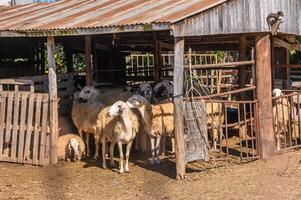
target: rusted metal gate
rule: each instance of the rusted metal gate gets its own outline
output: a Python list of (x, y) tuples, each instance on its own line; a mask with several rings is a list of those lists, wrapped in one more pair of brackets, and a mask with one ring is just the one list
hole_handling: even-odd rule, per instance
[[(16, 81), (18, 82), (11, 81), (9, 85), (14, 85), (13, 90), (4, 91), (3, 88), (4, 83), (7, 87), (7, 80), (1, 80), (0, 83), (0, 161), (31, 164), (36, 165), (44, 165), (49, 163), (50, 142), (49, 125), (49, 95), (46, 93), (35, 93), (32, 91), (19, 91), (19, 85), (23, 85), (24, 81)], [(5, 88), (9, 90), (9, 87)]]

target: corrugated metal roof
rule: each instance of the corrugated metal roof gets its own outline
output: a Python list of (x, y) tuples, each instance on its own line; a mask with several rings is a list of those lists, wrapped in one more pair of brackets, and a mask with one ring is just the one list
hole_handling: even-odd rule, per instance
[(213, 7), (228, 0), (64, 0), (54, 3), (35, 3), (3, 8), (0, 7), (0, 31), (36, 31), (59, 30), (82, 29), (108, 27), (118, 27), (130, 25), (156, 24), (165, 23), (172, 24), (185, 18)]

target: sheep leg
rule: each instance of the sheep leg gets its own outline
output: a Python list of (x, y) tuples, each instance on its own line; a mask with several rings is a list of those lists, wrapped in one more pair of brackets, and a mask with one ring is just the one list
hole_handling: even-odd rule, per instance
[(138, 151), (139, 151), (140, 147), (139, 149), (139, 136), (138, 134), (135, 138), (135, 150)]
[(216, 151), (217, 149), (217, 142), (218, 132), (216, 128), (213, 128), (212, 132), (213, 134), (213, 150)]
[(99, 151), (100, 143), (98, 138), (94, 137), (95, 139), (94, 138), (95, 142), (95, 148), (96, 146), (94, 158), (96, 160), (100, 159), (99, 158)]
[[(78, 129), (78, 132), (81, 138), (84, 139), (83, 136), (83, 131), (80, 129)], [(86, 157), (87, 153), (85, 150), (85, 155)], [(86, 146), (88, 145), (86, 144), (85, 144)]]
[(172, 153), (173, 155), (175, 152), (175, 140), (173, 136), (171, 139)]
[(102, 156), (103, 168), (106, 169), (107, 168), (106, 165), (105, 155), (106, 151), (105, 153), (106, 147), (106, 141), (105, 137), (103, 137), (101, 138), (102, 148)]
[(111, 158), (110, 162), (110, 166), (113, 168), (117, 167), (116, 166), (114, 160), (114, 152), (115, 142), (111, 142), (110, 149), (110, 160)]
[(125, 168), (125, 172), (128, 172), (126, 173), (130, 172), (128, 164), (129, 160), (130, 153), (132, 142), (132, 141), (128, 143), (126, 149), (126, 157)]
[(89, 135), (90, 134), (86, 133), (86, 143), (87, 153), (87, 157), (91, 156), (90, 155), (89, 141)]
[(152, 159), (151, 163), (154, 164), (155, 164), (155, 138), (151, 137), (150, 136), (151, 148)]
[(124, 159), (122, 147), (122, 142), (118, 142), (118, 146), (120, 159), (119, 165), (120, 165), (119, 173), (121, 174), (124, 173), (124, 169), (123, 162)]
[[(162, 155), (165, 156), (166, 152), (166, 135), (165, 133), (162, 137)], [(160, 149), (160, 146), (159, 147)]]
[(156, 151), (156, 164), (159, 164), (160, 162), (159, 154), (160, 156), (159, 151), (160, 153), (160, 146), (161, 136), (158, 136), (156, 140), (156, 149), (155, 147)]

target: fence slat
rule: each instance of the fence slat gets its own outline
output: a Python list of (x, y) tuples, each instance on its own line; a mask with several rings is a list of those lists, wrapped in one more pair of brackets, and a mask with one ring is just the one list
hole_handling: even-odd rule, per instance
[(12, 108), (13, 101), (13, 97), (14, 93), (10, 92), (12, 93), (8, 93), (7, 110), (6, 112), (7, 116), (6, 120), (5, 135), (5, 142), (4, 154), (8, 156), (9, 152), (9, 143), (11, 142), (11, 138), (12, 122), (12, 118), (13, 106)]
[(30, 150), (31, 142), (32, 128), (32, 124), (34, 108), (34, 93), (32, 93), (29, 95), (28, 110), (27, 117), (28, 115), (27, 121), (26, 138), (25, 143), (25, 147), (23, 161), (24, 163), (28, 163), (27, 159), (28, 160), (30, 160)]
[(35, 108), (36, 106), (35, 112), (34, 129), (34, 134), (33, 151), (33, 164), (38, 164), (38, 160), (39, 146), (39, 134), (40, 134), (39, 130), (41, 119), (41, 109), (42, 99), (42, 95), (36, 95), (36, 101)]
[(46, 135), (48, 127), (48, 112), (49, 102), (49, 98), (48, 94), (44, 94), (46, 95), (43, 95), (42, 119), (42, 127), (40, 143), (40, 151), (39, 155), (40, 155), (39, 159), (39, 163), (40, 165), (44, 165), (45, 163), (46, 155), (45, 157), (46, 151), (45, 153), (46, 139)]
[(7, 93), (1, 93), (0, 96), (1, 97), (0, 101), (1, 105), (0, 110), (0, 157), (2, 157), (3, 146), (4, 142), (3, 139), (4, 141), (4, 128), (5, 125), (4, 121), (5, 123), (6, 105), (6, 101)]
[(26, 126), (25, 122), (26, 118), (27, 104), (28, 94), (24, 93), (23, 92), (21, 99), (21, 106), (20, 123), (19, 139), (18, 150), (18, 156), (17, 162), (21, 163), (23, 162), (24, 148), (24, 144), (25, 132)]
[(14, 94), (14, 109), (13, 120), (12, 135), (11, 156), (11, 162), (16, 162), (16, 158), (17, 144), (17, 134), (19, 129), (18, 126), (19, 120), (19, 116), (20, 98), (20, 93), (16, 92)]

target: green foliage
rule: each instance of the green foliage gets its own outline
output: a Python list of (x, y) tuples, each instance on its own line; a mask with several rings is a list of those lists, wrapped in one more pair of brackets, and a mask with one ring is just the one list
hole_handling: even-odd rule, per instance
[[(290, 63), (293, 64), (300, 64), (301, 62), (301, 52), (299, 51), (294, 50), (290, 51)], [(301, 43), (301, 37), (298, 37), (297, 39), (299, 46)]]
[(74, 71), (78, 73), (82, 73), (85, 72), (86, 68), (86, 66), (85, 55), (83, 54), (74, 54), (73, 57), (73, 65)]

